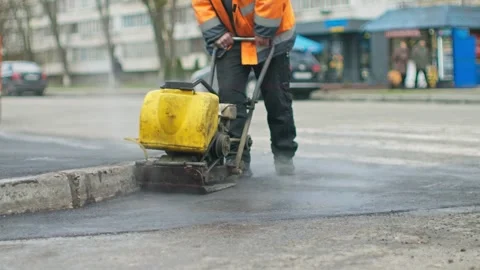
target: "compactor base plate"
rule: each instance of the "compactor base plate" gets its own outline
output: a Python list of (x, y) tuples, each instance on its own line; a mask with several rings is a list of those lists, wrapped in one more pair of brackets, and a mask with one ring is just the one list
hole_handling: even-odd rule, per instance
[(236, 176), (230, 174), (228, 168), (223, 165), (219, 165), (215, 166), (209, 170), (208, 166), (206, 162), (195, 162), (154, 159), (153, 160), (141, 161), (136, 163), (137, 174), (139, 177), (141, 188), (145, 190), (158, 191), (174, 193), (182, 193), (207, 194), (235, 186)]

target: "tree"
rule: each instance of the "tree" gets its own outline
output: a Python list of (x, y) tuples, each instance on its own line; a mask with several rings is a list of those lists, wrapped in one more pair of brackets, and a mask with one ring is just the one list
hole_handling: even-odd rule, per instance
[(109, 81), (110, 87), (113, 87), (116, 83), (115, 71), (116, 65), (115, 57), (114, 52), (114, 45), (111, 36), (110, 29), (111, 31), (110, 24), (110, 0), (96, 0), (96, 4), (99, 14), (103, 32), (106, 42), (106, 46), (109, 57), (110, 67), (109, 77)]
[(10, 16), (10, 9), (9, 9), (7, 0), (0, 0), (0, 39), (2, 39), (4, 45), (5, 43), (4, 41), (7, 34), (6, 23), (9, 20)]
[(58, 53), (60, 54), (60, 58), (62, 62), (63, 68), (63, 86), (71, 86), (71, 75), (68, 62), (66, 50), (62, 44), (60, 38), (60, 34), (59, 27), (57, 19), (58, 9), (58, 0), (40, 0), (44, 11), (48, 18), (50, 22), (51, 30), (54, 36), (57, 48)]
[[(141, 0), (147, 9), (147, 10), (155, 37), (157, 55), (159, 59), (160, 67), (159, 73), (162, 80), (174, 78), (177, 76), (176, 72), (177, 66), (175, 45), (174, 34), (174, 30), (177, 12), (177, 0)], [(165, 16), (168, 13), (169, 22)], [(169, 3), (170, 8), (166, 9)]]
[(30, 24), (32, 17), (31, 8), (27, 0), (9, 0), (9, 7), (15, 21), (17, 29), (22, 39), (25, 56), (26, 60), (34, 61), (34, 56), (31, 44), (32, 32)]

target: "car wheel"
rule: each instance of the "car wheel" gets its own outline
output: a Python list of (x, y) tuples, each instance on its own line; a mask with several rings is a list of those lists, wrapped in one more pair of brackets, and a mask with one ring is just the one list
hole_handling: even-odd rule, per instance
[(311, 94), (311, 92), (309, 92), (311, 91), (305, 92), (301, 91), (303, 92), (293, 93), (293, 94), (294, 99), (297, 100), (306, 100), (310, 98)]
[(0, 96), (7, 96), (8, 95), (7, 88), (5, 85), (2, 85), (2, 91)]
[(9, 96), (18, 96), (20, 95), (18, 90), (17, 92), (15, 88), (15, 87), (11, 85), (8, 85), (6, 89), (6, 94)]
[(38, 90), (33, 93), (37, 96), (43, 96), (44, 94), (44, 90)]

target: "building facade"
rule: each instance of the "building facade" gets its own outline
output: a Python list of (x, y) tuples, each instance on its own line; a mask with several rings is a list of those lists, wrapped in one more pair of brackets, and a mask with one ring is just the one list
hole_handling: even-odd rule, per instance
[[(337, 82), (361, 82), (378, 81), (372, 70), (372, 60), (379, 50), (386, 50), (384, 45), (388, 42), (383, 35), (365, 33), (361, 28), (365, 23), (378, 17), (388, 10), (413, 5), (418, 6), (440, 4), (444, 2), (463, 4), (467, 1), (480, 1), (476, 0), (457, 0), (453, 1), (433, 0), (296, 0), (292, 2), (296, 13), (298, 33), (322, 43), (325, 49), (318, 57), (323, 66), (326, 81)], [(108, 73), (109, 67), (108, 55), (105, 46), (105, 38), (102, 32), (95, 0), (58, 0), (58, 20), (61, 32), (61, 40), (66, 49), (71, 71), (74, 77), (88, 81)], [(124, 72), (134, 78), (155, 79), (157, 72), (161, 67), (156, 53), (154, 36), (146, 9), (140, 0), (110, 0), (111, 33), (115, 48), (115, 54), (122, 66)], [(187, 71), (202, 67), (208, 63), (208, 58), (205, 53), (203, 41), (191, 5), (191, 0), (177, 0), (177, 12), (174, 33), (177, 57), (181, 60), (182, 66)], [(51, 78), (62, 74), (62, 65), (56, 50), (55, 40), (51, 32), (48, 18), (44, 16), (42, 7), (35, 3), (32, 7), (33, 18), (30, 25), (32, 29), (31, 42), (36, 61), (40, 63)], [(5, 45), (7, 54), (22, 50), (20, 36), (13, 34)]]
[[(416, 79), (422, 80), (420, 87), (426, 87), (428, 83), (432, 87), (446, 87), (465, 88), (474, 87), (480, 83), (480, 60), (479, 55), (476, 51), (480, 43), (480, 1), (474, 0), (470, 1), (411, 1), (410, 5), (405, 4), (397, 9), (389, 10), (380, 16), (372, 20), (363, 26), (364, 30), (372, 35), (372, 51), (375, 51), (375, 56), (370, 65), (372, 73), (379, 80), (387, 82), (387, 73), (395, 68), (392, 61), (393, 53), (402, 40), (406, 43), (409, 56), (406, 66), (405, 74), (406, 76), (405, 87), (410, 88), (415, 87)], [(427, 59), (415, 59), (414, 49), (421, 40), (426, 41)], [(418, 76), (416, 61), (426, 62), (426, 76)]]
[[(73, 76), (79, 78), (83, 77), (88, 80), (109, 72), (109, 62), (106, 47), (106, 41), (101, 28), (100, 16), (96, 8), (96, 0), (58, 0), (58, 21), (61, 33), (60, 38), (67, 51), (70, 69)], [(115, 55), (121, 64), (124, 72), (141, 76), (145, 74), (151, 74), (154, 78), (160, 67), (156, 51), (154, 35), (146, 9), (141, 0), (110, 0), (111, 36), (115, 46)], [(183, 68), (187, 70), (194, 69), (197, 65), (204, 66), (208, 60), (205, 54), (203, 41), (194, 16), (190, 0), (178, 0), (174, 34), (176, 41), (176, 52), (182, 63)], [(35, 60), (41, 64), (51, 78), (62, 74), (63, 70), (48, 18), (43, 15), (42, 7), (37, 4), (32, 6), (33, 13), (37, 15), (31, 20), (32, 33), (31, 37)], [(22, 50), (21, 43), (21, 38), (16, 32), (7, 37), (6, 54), (14, 54)], [(12, 21), (11, 26), (16, 26)]]
[[(444, 5), (460, 6), (465, 5), (473, 6), (480, 5), (480, 1), (476, 0), (344, 0), (307, 0), (294, 2), (298, 20), (297, 33), (322, 43), (325, 49), (318, 57), (323, 66), (325, 82), (336, 83), (344, 83), (383, 84), (387, 83), (387, 75), (392, 44), (392, 39), (383, 32), (368, 32), (363, 28), (367, 23), (380, 17), (389, 11), (410, 8), (419, 8)], [(410, 19), (406, 16), (404, 22), (406, 26)]]

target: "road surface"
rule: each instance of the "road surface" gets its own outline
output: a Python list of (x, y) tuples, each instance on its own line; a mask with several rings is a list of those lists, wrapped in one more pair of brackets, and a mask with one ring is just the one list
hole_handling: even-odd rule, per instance
[(39, 174), (54, 171), (79, 168), (102, 165), (106, 165), (143, 158), (143, 154), (136, 145), (128, 143), (122, 143), (103, 140), (70, 138), (54, 137), (42, 135), (0, 132), (0, 163), (1, 167), (0, 172), (0, 182), (4, 179), (14, 177)]
[[(464, 230), (474, 234), (480, 233), (475, 214), (463, 218), (458, 216), (459, 207), (468, 207), (470, 213), (478, 211), (480, 188), (478, 177), (480, 173), (480, 107), (467, 105), (326, 103), (309, 101), (294, 103), (300, 147), (296, 161), (298, 174), (294, 177), (275, 177), (272, 164), (264, 110), (261, 102), (252, 127), (254, 142), (254, 178), (242, 182), (235, 188), (206, 196), (174, 195), (139, 193), (90, 206), (79, 210), (6, 217), (0, 220), (1, 240), (31, 239), (26, 242), (3, 242), (9, 251), (5, 258), (10, 259), (23, 250), (41, 248), (46, 255), (38, 255), (44, 266), (50, 265), (44, 259), (52, 257), (56, 263), (68, 256), (58, 246), (64, 244), (73, 245), (80, 256), (66, 261), (96, 260), (96, 255), (107, 260), (104, 265), (154, 267), (154, 259), (149, 257), (149, 248), (158, 250), (164, 268), (195, 268), (194, 259), (200, 260), (199, 268), (228, 266), (230, 260), (235, 266), (239, 259), (253, 256), (256, 260), (246, 263), (245, 268), (261, 267), (276, 262), (300, 261), (298, 269), (309, 269), (319, 263), (319, 255), (325, 262), (332, 263), (338, 258), (349, 257), (351, 264), (342, 261), (328, 269), (355, 268), (354, 261), (369, 267), (380, 261), (387, 265), (389, 256), (396, 257), (399, 268), (414, 262), (423, 270), (428, 266), (451, 266), (458, 270), (480, 265), (473, 256), (479, 252), (480, 245), (453, 228), (460, 218)], [(28, 97), (5, 99), (3, 132), (33, 132), (47, 135), (84, 137), (100, 142), (101, 138), (117, 143), (127, 136), (136, 137), (141, 96), (99, 98), (95, 97)], [(410, 215), (402, 216), (364, 217), (360, 215), (384, 213), (408, 213), (427, 209), (448, 209), (454, 216), (435, 218), (432, 213), (422, 219)], [(381, 231), (388, 241), (410, 242), (413, 236), (415, 248), (424, 241), (425, 248), (416, 252), (404, 247), (396, 254), (394, 244), (382, 245)], [(465, 253), (461, 262), (455, 256), (449, 264), (450, 250), (463, 240), (471, 253)], [(95, 235), (91, 238), (33, 240), (32, 238)], [(199, 244), (201, 252), (210, 256), (190, 255), (184, 260), (177, 254), (184, 252), (191, 254)], [(87, 251), (85, 246), (104, 242), (110, 244)], [(137, 246), (138, 261), (128, 257), (129, 251)], [(437, 231), (441, 227), (453, 232), (448, 238)], [(222, 247), (218, 242), (224, 243), (223, 250), (235, 246), (238, 252), (219, 251)], [(323, 241), (339, 254), (322, 249)], [(255, 238), (262, 239), (258, 248), (252, 248)], [(160, 239), (166, 239), (161, 244), (141, 239)], [(434, 261), (423, 258), (411, 261), (411, 256), (426, 256)], [(389, 234), (403, 232), (402, 236), (392, 239)], [(357, 245), (349, 254), (349, 242)], [(111, 233), (126, 233), (118, 236), (102, 236)], [(316, 258), (310, 261), (301, 256), (312, 256)], [(216, 256), (216, 252), (224, 254), (226, 259)], [(295, 258), (284, 255), (287, 249)], [(436, 240), (423, 240), (429, 235)], [(263, 262), (259, 254), (267, 254)], [(260, 247), (271, 248), (261, 252)], [(320, 253), (312, 254), (309, 248)], [(432, 236), (433, 230), (440, 235)]]

